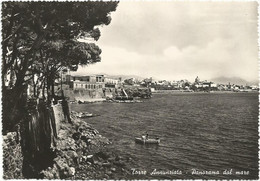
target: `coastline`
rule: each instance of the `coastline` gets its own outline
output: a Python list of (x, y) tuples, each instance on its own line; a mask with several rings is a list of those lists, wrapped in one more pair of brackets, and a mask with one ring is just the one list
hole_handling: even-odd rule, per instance
[[(207, 158), (220, 158), (216, 162), (216, 170), (224, 171), (225, 160), (229, 161), (234, 159), (240, 160), (236, 164), (229, 163), (228, 168), (233, 168), (238, 164), (242, 165), (243, 170), (247, 170), (246, 164), (238, 158), (241, 156), (246, 156), (251, 154), (242, 152), (239, 156), (233, 156), (230, 160), (229, 156), (222, 155), (222, 149), (239, 149), (240, 145), (237, 145), (229, 147), (230, 142), (236, 143), (241, 143), (243, 149), (243, 142), (235, 138), (240, 138), (244, 141), (244, 137), (240, 133), (244, 131), (244, 122), (247, 129), (252, 130), (249, 134), (251, 139), (255, 139), (257, 120), (256, 114), (257, 110), (253, 106), (257, 104), (257, 93), (206, 94), (179, 94), (161, 94), (155, 95), (150, 99), (141, 104), (129, 105), (125, 104), (121, 106), (119, 105), (106, 103), (93, 105), (74, 105), (74, 110), (82, 111), (86, 110), (92, 113), (103, 114), (100, 118), (86, 119), (89, 123), (93, 124), (97, 129), (111, 140), (115, 142), (116, 149), (124, 155), (132, 157), (133, 163), (130, 170), (131, 174), (126, 177), (129, 179), (171, 179), (175, 178), (190, 179), (201, 178), (205, 176), (192, 175), (191, 169), (194, 168), (201, 170), (207, 170), (214, 161), (208, 163)], [(149, 130), (149, 135), (158, 135), (162, 140), (159, 147), (153, 146), (144, 146), (134, 143), (134, 137), (143, 134), (143, 128)], [(173, 175), (169, 174), (163, 175), (150, 175), (155, 167), (159, 171), (168, 171), (179, 169), (183, 171), (183, 175)], [(188, 160), (193, 160), (193, 164), (203, 162), (203, 165), (197, 168), (184, 161), (177, 162), (176, 159), (181, 158)], [(212, 156), (210, 152), (203, 153), (203, 146), (205, 143), (209, 144), (216, 155)], [(226, 134), (229, 141), (223, 143), (221, 147), (214, 147), (219, 140), (225, 139)], [(146, 170), (148, 174), (144, 175), (133, 174), (132, 169), (139, 171)], [(193, 157), (192, 153), (195, 149), (198, 155), (201, 151), (203, 159)], [(183, 149), (183, 143), (189, 144), (192, 147), (186, 147), (185, 153), (182, 153)], [(218, 175), (217, 179), (226, 178), (232, 179), (232, 177), (225, 177), (225, 175)], [(256, 148), (254, 142), (250, 140), (249, 147)], [(250, 170), (251, 176), (255, 175), (254, 170)], [(252, 159), (249, 159), (250, 164), (256, 163)], [(174, 153), (175, 151), (181, 156), (175, 157)], [(209, 175), (204, 177), (213, 179), (214, 177)], [(236, 110), (229, 113), (231, 107)], [(240, 113), (245, 114), (244, 118), (241, 117)], [(248, 177), (239, 177), (235, 177), (242, 179)], [(148, 161), (152, 158), (154, 162)], [(240, 125), (235, 124), (239, 121)], [(233, 138), (233, 129), (235, 133)], [(212, 137), (207, 136), (212, 134)]]
[[(77, 118), (73, 111), (71, 116), (73, 124), (62, 122), (60, 122), (60, 129), (58, 133), (58, 137), (56, 140), (56, 145), (53, 145), (52, 149), (55, 154), (52, 165), (39, 173), (39, 179), (60, 179), (73, 180), (78, 179), (82, 180), (89, 179), (121, 179), (126, 178), (129, 173), (126, 164), (127, 162), (131, 161), (131, 158), (124, 158), (116, 153), (113, 149), (112, 143), (107, 138), (103, 136), (91, 125), (82, 119)], [(10, 179), (14, 178), (25, 179), (22, 174), (23, 168), (23, 159), (20, 142), (16, 140), (17, 134), (14, 132), (10, 132), (3, 138), (3, 152), (5, 156), (3, 160), (3, 169), (5, 170), (3, 178), (6, 179)], [(9, 169), (14, 165), (14, 169)]]
[[(98, 118), (101, 124), (93, 126), (89, 124), (88, 119), (83, 119), (77, 118), (77, 113), (71, 110), (71, 117), (74, 124), (70, 124), (63, 121), (59, 124), (61, 128), (56, 141), (57, 146), (53, 148), (57, 155), (54, 159), (53, 165), (43, 171), (40, 178), (49, 179), (83, 180), (88, 179), (139, 179), (150, 178), (154, 179), (157, 178), (167, 178), (174, 174), (177, 178), (182, 175), (175, 174), (175, 170), (160, 169), (159, 165), (155, 168), (159, 169), (155, 171), (147, 169), (147, 175), (139, 175), (133, 174), (133, 168), (143, 168), (141, 167), (132, 167), (137, 163), (135, 157), (129, 157), (130, 153), (126, 155), (122, 152), (121, 154), (115, 151), (115, 145), (99, 133), (102, 129), (102, 127), (107, 127), (111, 125), (105, 123), (106, 117)], [(4, 146), (4, 151), (5, 155), (4, 160), (6, 160), (6, 156), (21, 156), (21, 151), (17, 145), (13, 143), (10, 144), (14, 144), (14, 153), (10, 153), (10, 145), (6, 145), (9, 150), (6, 150), (6, 146)], [(19, 170), (9, 170), (4, 168), (8, 174), (14, 173), (16, 178), (24, 179), (20, 173), (19, 175)], [(12, 141), (16, 135), (9, 134), (8, 136), (4, 136), (4, 140), (11, 138)], [(18, 168), (22, 166), (20, 161), (17, 166), (11, 166), (14, 168)], [(22, 158), (15, 158), (15, 161), (22, 160)], [(92, 108), (87, 111), (95, 113)], [(114, 140), (113, 137), (108, 136), (109, 140)], [(172, 95), (168, 93), (168, 97), (172, 97)], [(201, 94), (207, 95), (203, 91)], [(154, 96), (154, 98), (159, 97), (161, 96)], [(111, 104), (103, 104), (109, 106)], [(8, 166), (8, 162), (4, 165)], [(182, 95), (188, 95), (187, 93)], [(240, 92), (240, 95), (244, 96)], [(100, 107), (100, 104), (96, 105)]]
[(254, 91), (242, 92), (226, 91), (212, 91), (208, 92), (198, 91), (196, 92), (192, 91), (188, 92), (190, 91), (176, 90), (160, 90), (152, 92), (152, 94), (223, 94), (238, 93), (238, 94), (241, 93), (245, 94), (246, 93), (259, 93), (258, 91)]
[(45, 179), (104, 179), (125, 178), (125, 175), (128, 174), (125, 163), (130, 159), (128, 158), (124, 158), (114, 152), (110, 145), (114, 144), (105, 137), (103, 136), (92, 126), (82, 119), (77, 118), (72, 112), (71, 118), (72, 116), (73, 123), (72, 125), (68, 123), (62, 123), (60, 131), (59, 130), (57, 145), (55, 149), (57, 155), (54, 161), (53, 167), (49, 168), (46, 170), (42, 171), (43, 177)]

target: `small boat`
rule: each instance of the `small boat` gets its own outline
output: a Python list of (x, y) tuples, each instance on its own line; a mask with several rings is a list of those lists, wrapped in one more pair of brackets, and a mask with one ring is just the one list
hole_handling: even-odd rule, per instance
[(137, 143), (144, 144), (159, 144), (160, 143), (160, 139), (158, 138), (150, 138), (146, 139), (142, 138), (135, 138), (135, 142)]
[(86, 113), (88, 112), (82, 113), (83, 112), (79, 113), (77, 117), (80, 118), (93, 117), (93, 114), (91, 113)]
[(117, 96), (116, 95), (115, 100), (122, 101), (128, 101), (133, 100), (133, 97), (121, 96)]

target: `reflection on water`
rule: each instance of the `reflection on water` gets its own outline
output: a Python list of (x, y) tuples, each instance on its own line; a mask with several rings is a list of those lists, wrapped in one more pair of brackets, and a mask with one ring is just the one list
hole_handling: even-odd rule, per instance
[[(186, 93), (174, 94), (155, 94), (152, 99), (146, 100), (142, 103), (98, 103), (90, 104), (72, 105), (72, 109), (78, 111), (85, 111), (100, 115), (102, 116), (85, 119), (86, 121), (95, 126), (101, 133), (112, 141), (115, 149), (122, 154), (129, 156), (133, 159), (132, 168), (144, 169), (151, 172), (153, 169), (170, 170), (181, 170), (183, 175), (162, 175), (152, 176), (148, 174), (132, 177), (137, 179), (148, 178), (152, 179), (201, 178), (225, 178), (250, 179), (257, 178), (258, 170), (258, 94), (254, 93), (206, 94)], [(157, 136), (161, 138), (161, 142), (159, 146), (153, 145), (148, 146), (144, 145), (135, 144), (134, 138), (146, 133), (148, 130), (149, 136)], [(203, 170), (216, 170), (221, 171), (221, 175), (192, 175), (192, 169)], [(249, 171), (250, 175), (238, 175), (233, 171), (243, 171)], [(223, 175), (222, 172), (226, 169), (233, 169), (232, 175)]]

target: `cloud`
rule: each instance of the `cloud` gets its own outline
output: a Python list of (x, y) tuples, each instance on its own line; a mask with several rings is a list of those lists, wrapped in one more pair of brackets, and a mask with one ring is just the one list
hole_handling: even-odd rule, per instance
[(185, 79), (193, 80), (198, 74), (201, 78), (208, 79), (216, 77), (220, 75), (225, 75), (231, 77), (243, 77), (249, 80), (254, 80), (257, 76), (257, 61), (254, 56), (251, 57), (239, 52), (243, 52), (244, 47), (243, 44), (239, 44), (230, 40), (229, 41), (222, 39), (216, 39), (208, 44), (204, 49), (195, 46), (191, 46), (181, 49), (175, 46), (171, 46), (165, 49), (161, 55), (150, 55), (127, 51), (126, 49), (114, 47), (102, 47), (103, 51), (102, 56), (102, 62), (94, 65), (91, 65), (85, 69), (89, 73), (105, 72), (109, 74), (122, 74), (131, 75), (133, 74), (145, 77), (155, 77), (161, 79), (174, 80)]
[(95, 73), (102, 72), (110, 74), (134, 74), (146, 77), (155, 77), (159, 79), (173, 80), (186, 79), (193, 80), (197, 75), (204, 79), (209, 79), (220, 76), (235, 77), (239, 77), (250, 81), (254, 81), (258, 79), (258, 55), (257, 32), (257, 2), (251, 2), (162, 2), (158, 1), (150, 2), (140, 1), (142, 2), (120, 2), (117, 11), (112, 14), (112, 21), (110, 25), (104, 26), (101, 30), (101, 37), (98, 44), (102, 50), (102, 61), (98, 63), (79, 70), (82, 73)]
[(221, 2), (223, 3), (215, 2), (148, 2), (142, 1), (144, 2), (120, 2), (117, 10), (112, 16), (112, 21), (111, 26), (105, 27), (104, 32), (102, 32), (101, 42), (106, 45), (119, 47), (123, 46), (126, 50), (149, 54), (160, 53), (166, 48), (172, 45), (181, 48), (192, 45), (201, 47), (205, 46), (211, 41), (216, 38), (230, 38), (238, 36), (242, 39), (246, 38), (257, 39), (257, 2)]

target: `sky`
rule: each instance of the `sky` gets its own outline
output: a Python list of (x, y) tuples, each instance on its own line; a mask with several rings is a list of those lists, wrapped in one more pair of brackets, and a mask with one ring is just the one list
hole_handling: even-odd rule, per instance
[(116, 11), (111, 14), (112, 20), (110, 24), (101, 28), (101, 38), (95, 43), (102, 49), (101, 62), (79, 69), (76, 73), (78, 75), (104, 73), (112, 75), (135, 75), (143, 77), (152, 77), (156, 79), (169, 80), (179, 80), (184, 79), (193, 80), (198, 76), (204, 80), (208, 80), (218, 77), (238, 77), (250, 81), (258, 81), (258, 61), (257, 8), (257, 2), (189, 2), (157, 1), (124, 1), (119, 3)]

